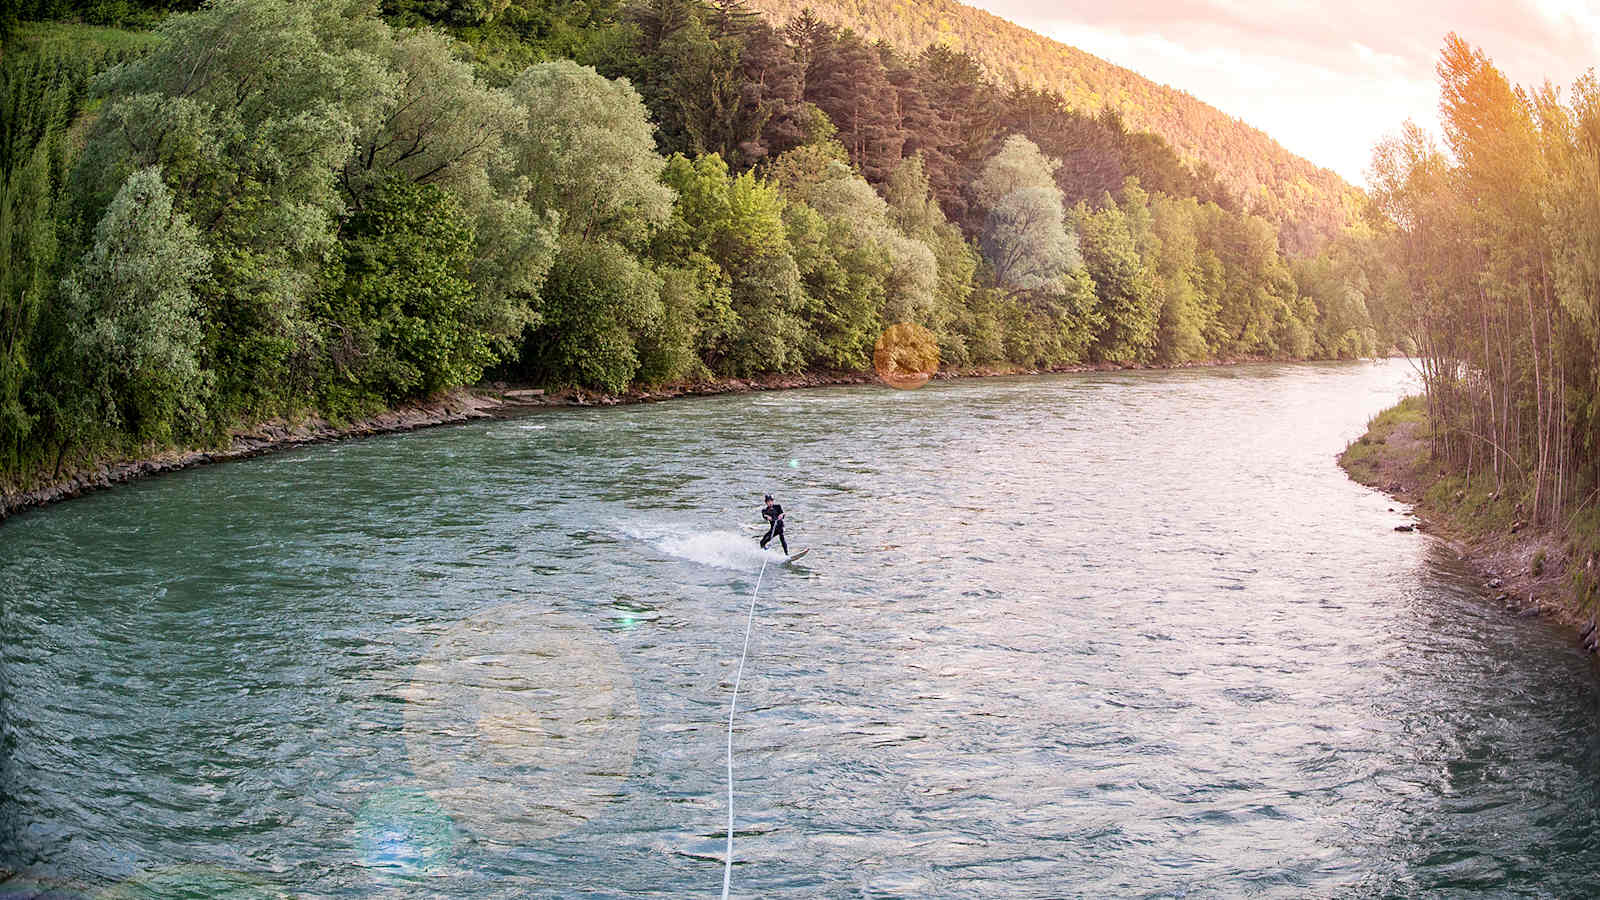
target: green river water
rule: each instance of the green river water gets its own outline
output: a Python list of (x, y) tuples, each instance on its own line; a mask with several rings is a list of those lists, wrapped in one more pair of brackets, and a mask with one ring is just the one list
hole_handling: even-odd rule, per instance
[[(751, 591), (762, 578), (734, 733), (737, 897), (1394, 897), (1471, 894), (1571, 897), (1593, 894), (1600, 849), (1595, 680), (1571, 634), (1492, 604), (1449, 551), (1424, 535), (1393, 532), (1405, 511), (1342, 476), (1333, 456), (1412, 383), (1406, 363), (1389, 362), (963, 380), (903, 393), (874, 386), (760, 393), (601, 409), (554, 409), (521, 418), (313, 448), (171, 475), (14, 518), (0, 527), (0, 863), (0, 897), (687, 897), (719, 894), (726, 823), (725, 726)], [(770, 490), (787, 510), (791, 546), (811, 553), (791, 567), (758, 550), (760, 495)]]

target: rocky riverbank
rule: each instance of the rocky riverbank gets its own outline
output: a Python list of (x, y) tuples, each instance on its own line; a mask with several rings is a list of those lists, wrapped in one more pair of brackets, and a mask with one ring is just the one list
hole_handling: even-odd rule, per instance
[(213, 463), (248, 458), (295, 447), (496, 417), (507, 406), (502, 400), (467, 390), (457, 390), (433, 401), (401, 407), (350, 423), (336, 425), (316, 416), (299, 421), (272, 420), (233, 433), (227, 446), (194, 450), (169, 450), (140, 459), (99, 462), (92, 467), (78, 469), (33, 489), (0, 494), (0, 520), (32, 508), (59, 502), (137, 479)]
[[(531, 386), (492, 382), (476, 387), (475, 393), (503, 402), (509, 410), (540, 407), (603, 406), (659, 401), (688, 396), (701, 396), (754, 391), (878, 383), (880, 379), (870, 372), (834, 371), (815, 371), (797, 374), (769, 374), (738, 378), (733, 377), (681, 382), (650, 388), (635, 388), (619, 394), (574, 388), (551, 391)], [(1152, 369), (1204, 368), (1270, 362), (1264, 359), (1243, 358), (1187, 363), (1169, 366), (1106, 363), (1036, 368), (1009, 366), (989, 366), (942, 370), (932, 377), (938, 381), (970, 378)]]
[(1519, 498), (1468, 482), (1440, 466), (1431, 457), (1425, 404), (1421, 397), (1413, 396), (1373, 418), (1367, 432), (1340, 453), (1338, 463), (1354, 481), (1382, 491), (1410, 507), (1415, 520), (1396, 529), (1427, 532), (1451, 545), (1482, 580), (1486, 592), (1513, 613), (1526, 616), (1544, 616), (1579, 629), (1579, 636), (1594, 653), (1593, 619), (1581, 609), (1566, 579), (1568, 535), (1529, 527), (1523, 517)]
[[(141, 478), (213, 463), (248, 458), (295, 447), (478, 420), (513, 417), (548, 407), (609, 406), (730, 393), (872, 383), (879, 380), (869, 372), (818, 371), (785, 375), (767, 375), (682, 382), (613, 394), (579, 388), (548, 390), (532, 386), (493, 382), (456, 390), (432, 401), (403, 406), (357, 421), (337, 425), (315, 416), (298, 421), (274, 420), (232, 433), (226, 447), (165, 451), (137, 459), (105, 460), (67, 471), (46, 483), (8, 492), (0, 486), (0, 521), (25, 510), (69, 499)], [(1099, 364), (1037, 369), (1018, 367), (983, 367), (938, 372), (939, 379), (1159, 368), (1169, 367), (1138, 365)], [(1170, 368), (1229, 366), (1265, 360), (1239, 359), (1198, 362)]]
[(568, 388), (554, 391), (502, 382), (490, 382), (473, 389), (475, 395), (500, 405), (500, 415), (514, 414), (518, 410), (542, 407), (607, 406), (668, 400), (688, 396), (701, 396), (756, 391), (873, 383), (877, 380), (871, 373), (823, 371), (786, 375), (765, 375), (746, 378), (726, 378), (676, 383), (650, 388), (636, 388), (617, 394), (578, 388)]
[(337, 425), (315, 415), (299, 421), (272, 420), (232, 433), (226, 446), (205, 449), (169, 450), (136, 459), (99, 461), (91, 466), (73, 469), (41, 485), (9, 492), (0, 490), (0, 521), (25, 510), (60, 502), (130, 481), (202, 465), (249, 458), (296, 447), (465, 422), (522, 415), (542, 407), (602, 406), (658, 401), (687, 396), (847, 384), (864, 384), (876, 380), (869, 374), (854, 372), (818, 372), (793, 375), (722, 379), (631, 390), (618, 395), (579, 389), (553, 391), (495, 383), (453, 391), (436, 400), (403, 406), (352, 422)]

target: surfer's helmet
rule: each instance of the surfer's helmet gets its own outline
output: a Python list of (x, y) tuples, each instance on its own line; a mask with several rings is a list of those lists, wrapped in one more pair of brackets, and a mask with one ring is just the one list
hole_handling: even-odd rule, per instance
[(773, 496), (769, 494), (765, 494), (763, 498), (764, 502), (769, 502), (773, 500)]

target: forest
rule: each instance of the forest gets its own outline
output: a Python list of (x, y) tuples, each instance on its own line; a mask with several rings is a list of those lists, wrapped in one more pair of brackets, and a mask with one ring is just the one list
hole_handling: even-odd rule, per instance
[[(885, 326), (912, 321), (935, 334), (945, 369), (1177, 363), (1223, 358), (1349, 358), (1387, 352), (1401, 332), (1386, 298), (1404, 290), (1387, 257), (1388, 226), (1359, 216), (1310, 248), (1284, 253), (1280, 230), (1210, 168), (1184, 159), (1162, 138), (1037, 86), (1004, 86), (972, 53), (933, 43), (910, 55), (803, 11), (777, 26), (734, 0), (389, 0), (380, 7), (360, 2), (21, 0), (0, 23), (0, 242), (0, 482), (19, 487), (91, 460), (218, 441), (233, 427), (274, 416), (352, 417), (490, 378), (618, 392), (634, 385), (805, 370), (865, 370)], [(1536, 373), (1555, 378), (1558, 359), (1546, 353)]]
[(1331, 172), (1290, 153), (1268, 135), (1180, 90), (1158, 83), (1078, 49), (1057, 42), (983, 10), (952, 0), (750, 0), (750, 5), (782, 23), (808, 9), (825, 20), (853, 28), (859, 34), (912, 53), (935, 43), (968, 53), (1004, 86), (1041, 87), (1059, 95), (1069, 107), (1092, 113), (1105, 109), (1132, 128), (1160, 136), (1185, 160), (1214, 176), (1239, 199), (1244, 208), (1277, 226), (1282, 247), (1291, 255), (1311, 255), (1327, 240), (1339, 236), (1350, 219), (1359, 216), (1365, 201), (1362, 193)]
[(1532, 89), (1514, 86), (1483, 52), (1451, 34), (1439, 62), (1445, 147), (1412, 124), (1377, 149), (1371, 182), (1375, 203), (1393, 225), (1379, 247), (1404, 284), (1392, 299), (1395, 319), (1420, 349), (1434, 459), (1455, 476), (1440, 483), (1482, 519), (1498, 519), (1513, 532), (1524, 525), (1572, 536), (1570, 576), (1586, 609), (1596, 598), (1595, 562), (1600, 554), (1600, 313), (1600, 84), (1591, 72), (1565, 92), (1548, 83)]

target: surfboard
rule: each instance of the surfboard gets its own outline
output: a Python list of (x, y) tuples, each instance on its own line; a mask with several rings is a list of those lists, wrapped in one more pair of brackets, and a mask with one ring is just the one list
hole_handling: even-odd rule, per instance
[(809, 552), (809, 548), (805, 548), (793, 554), (788, 556), (786, 561), (791, 563), (804, 556)]

